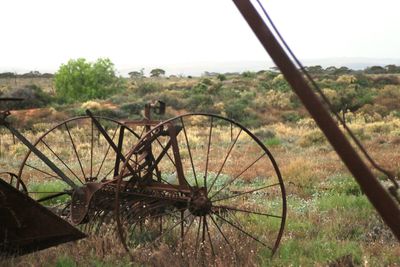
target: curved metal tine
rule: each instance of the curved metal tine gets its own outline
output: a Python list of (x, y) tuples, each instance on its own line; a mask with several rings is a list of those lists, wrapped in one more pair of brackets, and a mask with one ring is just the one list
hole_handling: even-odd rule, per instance
[(267, 188), (273, 187), (281, 184), (279, 183), (275, 183), (273, 184), (267, 185), (262, 187), (251, 190), (244, 192), (243, 192), (233, 195), (225, 197), (211, 201), (212, 203), (233, 198), (247, 194), (253, 193)]
[[(111, 211), (111, 209), (107, 210), (108, 209), (100, 209), (99, 207), (109, 203), (109, 199), (108, 198), (104, 198), (99, 201), (97, 206), (98, 208), (99, 209), (94, 211), (95, 215), (91, 218), (88, 220), (90, 220), (87, 224), (89, 229), (86, 231), (91, 232), (92, 232), (94, 228), (94, 232), (94, 233), (99, 234), (100, 231), (104, 221), (107, 216)], [(109, 231), (109, 227), (107, 227), (107, 231)], [(112, 205), (109, 206), (112, 207)]]
[(195, 216), (192, 216), (192, 218), (187, 228), (187, 230), (183, 233), (182, 240), (182, 244), (183, 242), (183, 241), (188, 232), (189, 232), (190, 228), (194, 222), (196, 218)]
[(193, 173), (194, 175), (196, 186), (199, 187), (199, 186), (195, 169), (193, 161), (193, 159), (190, 146), (189, 143), (187, 134), (185, 125), (182, 117), (180, 117), (181, 122), (183, 129), (185, 139), (187, 148), (188, 150), (190, 160), (192, 168)]
[(73, 174), (82, 185), (83, 185), (83, 182), (69, 166), (62, 160), (58, 154), (56, 154), (52, 148), (42, 139), (40, 141), (46, 146), (59, 161)]
[(220, 189), (210, 197), (210, 199), (214, 198), (217, 195), (223, 190), (233, 183), (234, 182), (243, 174), (249, 169), (263, 157), (268, 154), (264, 152), (261, 156), (260, 156), (253, 162), (249, 165), (242, 171), (236, 176), (232, 179)]
[(203, 182), (204, 187), (207, 189), (207, 178), (208, 172), (209, 156), (210, 152), (211, 140), (213, 125), (213, 117), (211, 117), (210, 120), (210, 125), (209, 138), (208, 142), (207, 151), (206, 165), (204, 177)]
[[(121, 192), (121, 194), (134, 196), (143, 197), (145, 199), (158, 199), (167, 200), (171, 201), (171, 198), (167, 197), (157, 196), (147, 195), (143, 193), (131, 192)], [(187, 202), (187, 200), (182, 200), (182, 202)], [(186, 209), (186, 208), (187, 207), (183, 208)], [(174, 201), (176, 201), (175, 199)]]
[(64, 123), (66, 129), (68, 133), (71, 143), (77, 159), (85, 181), (87, 180), (87, 178), (83, 169), (83, 166), (81, 161), (77, 150), (71, 134), (68, 125), (67, 127), (67, 123)]
[[(170, 232), (187, 219), (191, 214), (189, 214), (185, 216), (181, 219), (171, 227), (167, 230), (162, 232), (156, 239), (150, 242), (150, 243), (154, 244), (161, 240), (166, 234)], [(152, 219), (165, 216), (165, 214), (157, 214), (155, 215), (149, 216), (145, 216), (139, 220), (135, 222), (135, 226), (134, 226), (135, 228), (137, 224), (144, 220)], [(152, 209), (157, 209), (163, 206), (165, 206), (163, 203), (161, 206), (157, 206), (154, 208)], [(179, 211), (183, 209), (181, 209), (176, 210)], [(185, 207), (184, 209), (186, 209)], [(147, 210), (146, 212), (148, 212)]]
[(209, 194), (210, 193), (212, 188), (217, 180), (223, 169), (225, 165), (227, 160), (231, 153), (233, 148), (235, 145), (242, 131), (242, 129), (241, 128), (233, 143), (229, 149), (219, 170), (215, 178), (209, 188), (207, 193)]
[(249, 237), (254, 240), (271, 250), (273, 249), (267, 245), (263, 242), (261, 241), (257, 238), (245, 231), (241, 228), (230, 221), (228, 220), (216, 213), (212, 213), (214, 214), (219, 218), (238, 231)]

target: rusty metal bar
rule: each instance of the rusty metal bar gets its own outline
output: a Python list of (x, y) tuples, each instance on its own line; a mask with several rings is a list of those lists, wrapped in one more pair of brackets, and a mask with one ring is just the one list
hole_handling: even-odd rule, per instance
[[(121, 126), (119, 136), (117, 149), (122, 152), (122, 148), (124, 139), (124, 136), (125, 126)], [(116, 158), (114, 170), (114, 177), (118, 176), (119, 172), (119, 170), (121, 159), (119, 156), (120, 155), (116, 153)]]
[[(112, 139), (105, 130), (100, 123), (94, 116), (91, 111), (87, 109), (86, 112), (86, 113), (92, 120), (94, 124), (97, 128), (99, 131), (104, 137), (116, 154), (120, 161), (121, 160), (125, 162), (126, 160), (125, 156), (122, 153), (119, 149), (115, 144)], [(131, 165), (127, 161), (126, 165), (129, 170), (133, 175), (135, 172)]]
[(249, 0), (232, 0), (235, 4), (255, 34), (278, 68), (279, 68), (286, 79), (316, 122), (340, 157), (354, 177), (370, 201), (397, 238), (400, 242), (400, 210), (399, 206), (377, 179), (371, 172), (359, 155), (353, 148), (350, 143), (331, 117), (329, 112), (320, 101), (279, 43), (258, 12)]
[[(0, 118), (0, 125), (4, 126), (5, 127), (14, 135), (40, 159), (66, 183), (74, 189), (78, 187), (61, 169), (56, 166), (54, 162), (53, 162), (39, 150), (30, 142), (17, 130), (13, 127), (7, 122)], [(20, 185), (18, 181), (17, 186)]]

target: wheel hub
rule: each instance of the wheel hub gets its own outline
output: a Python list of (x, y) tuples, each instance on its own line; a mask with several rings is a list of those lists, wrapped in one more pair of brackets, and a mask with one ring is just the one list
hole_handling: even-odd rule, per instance
[(206, 188), (202, 187), (204, 188), (195, 188), (192, 193), (191, 199), (189, 205), (189, 210), (193, 215), (198, 216), (204, 216), (210, 213), (212, 207), (212, 203), (208, 197)]

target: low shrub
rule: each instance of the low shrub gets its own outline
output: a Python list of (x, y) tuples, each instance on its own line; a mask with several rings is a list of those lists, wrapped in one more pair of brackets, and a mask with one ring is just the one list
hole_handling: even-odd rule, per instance
[(8, 97), (23, 98), (23, 101), (16, 101), (5, 103), (6, 107), (12, 110), (22, 109), (35, 108), (45, 107), (52, 102), (52, 97), (43, 91), (39, 86), (35, 85), (29, 85), (21, 88), (13, 89), (3, 94), (2, 97)]

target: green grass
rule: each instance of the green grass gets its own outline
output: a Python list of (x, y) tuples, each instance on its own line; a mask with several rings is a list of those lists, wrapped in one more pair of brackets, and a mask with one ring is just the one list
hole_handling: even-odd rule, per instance
[[(30, 183), (29, 185), (28, 192), (41, 192), (39, 193), (31, 194), (33, 198), (38, 199), (40, 199), (50, 195), (55, 194), (52, 192), (62, 192), (67, 189), (70, 189), (68, 185), (65, 182), (56, 180), (51, 180), (53, 181), (48, 181), (44, 183), (34, 182), (36, 183)], [(63, 195), (58, 197), (47, 201), (42, 202), (44, 206), (45, 205), (50, 205), (55, 204), (62, 203), (68, 200), (70, 196), (66, 195)]]
[(264, 144), (267, 148), (269, 147), (273, 147), (281, 145), (282, 143), (281, 139), (280, 139), (277, 137), (272, 137), (267, 139), (263, 142)]
[(317, 239), (309, 240), (293, 239), (285, 242), (281, 247), (278, 254), (272, 259), (266, 255), (260, 255), (259, 259), (262, 266), (267, 266), (271, 265), (276, 266), (312, 266), (317, 262), (323, 265), (327, 265), (331, 262), (350, 254), (355, 265), (360, 265), (362, 261), (362, 250), (356, 242), (342, 242), (340, 241), (322, 238), (315, 238)]

